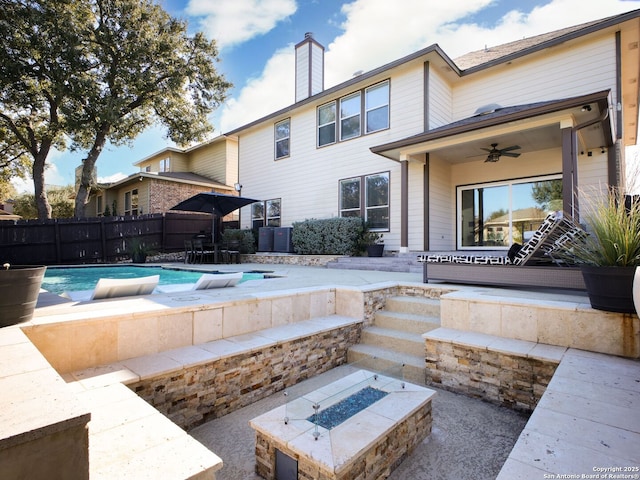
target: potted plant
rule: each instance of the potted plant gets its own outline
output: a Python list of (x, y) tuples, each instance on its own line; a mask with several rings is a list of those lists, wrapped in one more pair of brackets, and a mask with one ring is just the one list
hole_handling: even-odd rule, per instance
[(363, 242), (366, 247), (368, 257), (382, 257), (384, 250), (383, 234), (378, 232), (373, 231), (366, 229), (363, 235)]
[(580, 266), (591, 305), (595, 309), (625, 313), (635, 313), (633, 299), (633, 281), (635, 270), (640, 264), (640, 202), (633, 202), (617, 189), (612, 188), (605, 194), (584, 195), (580, 198), (586, 199), (585, 214), (582, 219), (587, 233), (581, 236), (575, 236), (566, 244), (563, 255), (566, 259)]
[(0, 327), (8, 326), (24, 322), (31, 320), (37, 301), (45, 271), (47, 266), (35, 266), (13, 265), (5, 262), (0, 270)]
[(130, 245), (130, 256), (133, 263), (145, 263), (147, 256), (151, 254), (151, 249), (141, 240), (137, 238), (132, 238)]

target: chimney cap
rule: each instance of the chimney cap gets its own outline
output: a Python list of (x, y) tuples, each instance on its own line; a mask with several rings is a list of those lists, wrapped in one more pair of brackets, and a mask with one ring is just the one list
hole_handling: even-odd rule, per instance
[(306, 32), (304, 36), (306, 40), (307, 37), (308, 38), (313, 38), (313, 32)]

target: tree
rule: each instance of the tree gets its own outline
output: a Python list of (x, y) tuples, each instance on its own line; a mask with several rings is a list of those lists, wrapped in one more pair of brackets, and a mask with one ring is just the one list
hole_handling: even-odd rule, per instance
[(75, 33), (81, 31), (81, 17), (86, 14), (81, 3), (74, 0), (61, 0), (53, 2), (28, 0), (0, 0), (0, 46), (0, 128), (1, 140), (0, 157), (5, 175), (17, 174), (24, 175), (25, 159), (27, 155), (31, 157), (31, 172), (37, 204), (38, 218), (50, 218), (51, 208), (47, 200), (44, 176), (47, 158), (52, 147), (64, 148), (65, 121), (59, 112), (63, 102), (72, 91), (71, 73), (84, 70), (87, 60), (78, 55), (81, 38)]
[(65, 148), (65, 139), (70, 138), (74, 149), (87, 149), (75, 204), (75, 215), (81, 217), (90, 192), (92, 175), (95, 164), (107, 141), (115, 145), (127, 144), (156, 121), (166, 125), (168, 137), (182, 145), (201, 139), (212, 129), (206, 117), (223, 101), (230, 85), (216, 72), (217, 49), (214, 41), (209, 41), (200, 33), (188, 37), (185, 23), (172, 19), (166, 12), (149, 0), (0, 0), (0, 27), (6, 32), (0, 43), (0, 123), (12, 137), (12, 143), (21, 145), (33, 160), (32, 172), (39, 218), (50, 218), (51, 209), (47, 199), (44, 175), (47, 158), (52, 147)]
[[(74, 193), (74, 187), (70, 185), (69, 186), (55, 187), (50, 188), (47, 192), (48, 202), (51, 206), (51, 218), (69, 218), (73, 217), (74, 209), (74, 203), (73, 199)], [(14, 213), (21, 216), (24, 219), (33, 219), (38, 218), (37, 203), (33, 194), (28, 193), (24, 193), (17, 196), (15, 200)]]
[(158, 121), (167, 127), (167, 136), (180, 145), (203, 139), (212, 130), (207, 116), (224, 101), (229, 85), (213, 66), (218, 54), (215, 41), (208, 41), (200, 32), (191, 37), (187, 35), (185, 23), (173, 19), (161, 8), (148, 0), (93, 0), (89, 53), (94, 63), (91, 69), (83, 73), (79, 88), (65, 112), (70, 124), (75, 148), (88, 148), (76, 197), (75, 215), (81, 217), (90, 192), (93, 168), (107, 141), (116, 145), (128, 143), (146, 128)]

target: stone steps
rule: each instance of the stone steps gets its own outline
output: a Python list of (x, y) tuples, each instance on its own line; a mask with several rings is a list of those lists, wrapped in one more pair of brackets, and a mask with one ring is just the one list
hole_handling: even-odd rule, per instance
[(397, 296), (386, 299), (385, 308), (376, 312), (373, 325), (363, 328), (360, 343), (351, 347), (348, 353), (348, 362), (357, 362), (365, 367), (392, 374), (400, 375), (405, 379), (413, 383), (425, 384), (426, 373), (425, 366), (425, 346), (422, 334), (440, 327), (440, 305), (439, 300), (419, 297)]

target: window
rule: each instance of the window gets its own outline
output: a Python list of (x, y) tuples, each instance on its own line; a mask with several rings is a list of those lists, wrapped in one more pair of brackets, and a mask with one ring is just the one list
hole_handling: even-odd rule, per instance
[[(362, 217), (368, 224), (370, 229), (378, 231), (389, 230), (389, 172), (382, 173), (365, 176), (346, 179), (340, 181), (339, 195), (340, 213), (340, 217)], [(364, 184), (364, 192), (362, 187)]]
[(281, 226), (281, 199), (272, 199), (261, 202), (252, 203), (252, 228), (257, 229), (264, 226), (277, 227)]
[(138, 215), (138, 189), (134, 189), (125, 193), (125, 208), (124, 215)]
[(159, 172), (169, 172), (170, 170), (170, 158), (163, 158), (165, 159), (161, 159), (159, 163)]
[(145, 167), (144, 171), (147, 172), (151, 172), (151, 166), (149, 165)]
[(361, 133), (360, 127), (361, 105), (361, 98), (360, 91), (356, 93), (340, 99), (340, 140), (345, 140), (359, 136)]
[(275, 124), (275, 158), (278, 159), (290, 156), (290, 120), (288, 119)]
[(389, 128), (389, 81), (365, 89), (365, 119), (366, 123), (365, 132), (369, 133)]
[(332, 103), (324, 105), (318, 108), (318, 146), (322, 146), (335, 143), (336, 139), (336, 103), (332, 101)]
[(96, 198), (96, 212), (98, 217), (103, 216), (104, 212), (103, 201), (103, 196), (99, 194)]
[(559, 175), (532, 179), (516, 180), (505, 182), (458, 187), (457, 191), (458, 217), (458, 248), (507, 248), (514, 243), (524, 244), (541, 224), (548, 212), (562, 210), (562, 181)]

